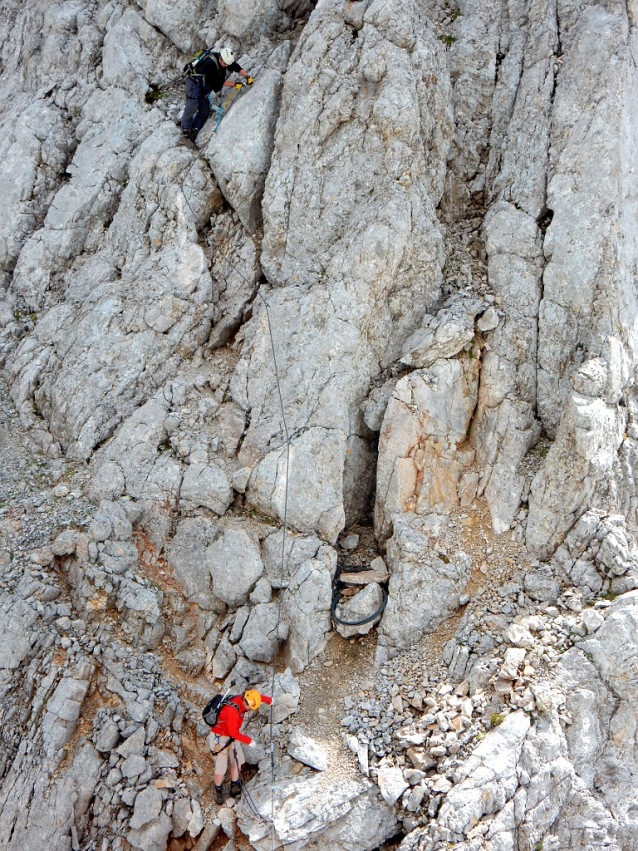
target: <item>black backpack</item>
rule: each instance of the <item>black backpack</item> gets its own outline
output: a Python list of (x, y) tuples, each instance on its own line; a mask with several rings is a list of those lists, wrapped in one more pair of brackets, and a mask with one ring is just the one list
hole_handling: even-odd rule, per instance
[(204, 51), (201, 51), (189, 62), (184, 66), (183, 71), (185, 75), (194, 77), (201, 76), (196, 73), (196, 69), (199, 63), (206, 58), (210, 58), (219, 69), (219, 64), (212, 52), (212, 47)]
[(211, 728), (217, 725), (220, 713), (223, 707), (228, 706), (233, 706), (239, 712), (237, 704), (233, 703), (233, 696), (215, 695), (206, 705), (202, 712), (203, 721)]

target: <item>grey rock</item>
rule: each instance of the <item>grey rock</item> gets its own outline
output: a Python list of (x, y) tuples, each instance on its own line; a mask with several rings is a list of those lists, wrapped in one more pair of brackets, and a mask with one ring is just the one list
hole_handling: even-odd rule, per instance
[(279, 622), (279, 604), (274, 603), (259, 603), (251, 611), (242, 635), (239, 645), (244, 654), (250, 659), (261, 662), (271, 662), (274, 657), (275, 650), (277, 643), (286, 639), (289, 631), (288, 625), (284, 622)]
[(141, 851), (165, 851), (168, 837), (172, 827), (172, 823), (166, 813), (162, 812), (157, 820), (140, 829), (128, 831), (127, 838), (132, 847)]
[(403, 378), (396, 385), (386, 411), (380, 436), (375, 509), (375, 527), (378, 535), (386, 537), (391, 533), (393, 518), (407, 511), (425, 515), (434, 512), (446, 514), (458, 507), (458, 482), (465, 469), (473, 459), (474, 451), (467, 443), (467, 431), (476, 403), (478, 391), (478, 363), (476, 358), (464, 358), (451, 360), (438, 360), (427, 370), (418, 370)]
[(324, 545), (319, 550), (315, 558), (302, 562), (291, 575), (288, 588), (283, 592), (282, 601), (283, 620), (289, 625), (289, 633), (286, 651), (288, 662), (293, 673), (300, 673), (313, 658), (323, 651), (326, 645), (326, 635), (331, 629), (330, 609), (332, 596), (332, 582), (337, 566), (337, 554), (330, 546)]
[[(284, 761), (275, 793), (275, 811), (278, 815), (276, 826), (276, 841), (285, 842), (293, 839), (305, 845), (318, 843), (328, 851), (336, 851), (346, 843), (355, 851), (372, 848), (376, 843), (389, 837), (396, 828), (395, 809), (379, 798), (377, 787), (365, 778), (331, 780), (324, 772), (312, 772), (302, 775), (289, 773), (295, 763), (290, 760)], [(237, 808), (238, 826), (258, 851), (266, 851), (271, 839), (242, 799)], [(256, 780), (251, 781), (250, 792), (257, 805), (269, 799), (270, 786), (258, 775)]]
[(214, 595), (231, 606), (243, 605), (262, 574), (264, 569), (258, 548), (249, 535), (243, 529), (233, 529), (225, 532), (222, 537), (210, 546), (207, 551), (207, 561), (212, 578)]
[(328, 759), (325, 750), (312, 738), (299, 727), (295, 727), (291, 734), (288, 746), (288, 754), (294, 759), (319, 771), (325, 771), (328, 766)]
[(228, 638), (225, 634), (221, 640), (213, 658), (212, 672), (215, 679), (219, 679), (225, 677), (232, 669), (235, 663), (237, 656), (236, 652), (230, 643)]
[(388, 602), (379, 627), (379, 644), (376, 655), (380, 662), (386, 654), (388, 646), (405, 649), (414, 645), (425, 633), (432, 632), (458, 608), (460, 596), (469, 578), (471, 561), (466, 554), (459, 552), (444, 559), (431, 551), (428, 540), (418, 527), (404, 519), (395, 518), (393, 537), (388, 541), (387, 556), (390, 567), (390, 574)]
[(242, 223), (249, 233), (253, 234), (261, 221), (261, 200), (274, 142), (274, 134), (281, 96), (282, 76), (278, 71), (265, 68), (248, 91), (239, 94), (238, 102), (220, 124), (219, 131), (213, 135), (205, 148), (205, 156), (209, 159), (214, 175), (223, 194), (236, 211)]
[(157, 819), (162, 808), (162, 797), (160, 791), (151, 785), (139, 793), (136, 798), (133, 815), (130, 821), (130, 825), (131, 829), (136, 830)]
[(431, 367), (438, 359), (454, 357), (467, 345), (471, 343), (474, 337), (474, 318), (483, 306), (479, 299), (458, 298), (454, 300), (435, 316), (425, 315), (422, 326), (407, 339), (402, 348), (401, 361), (407, 365), (418, 368)]
[(208, 548), (215, 538), (215, 528), (210, 520), (203, 517), (181, 519), (174, 536), (168, 545), (167, 554), (169, 564), (183, 587), (189, 600), (198, 604), (200, 608), (208, 610), (215, 608), (215, 598), (213, 594), (211, 578), (206, 558)]
[(121, 769), (123, 776), (130, 780), (138, 777), (147, 769), (147, 764), (143, 756), (135, 754), (127, 758), (121, 765)]
[(180, 506), (182, 511), (194, 510), (200, 507), (205, 507), (221, 516), (226, 512), (233, 498), (233, 492), (229, 482), (223, 471), (215, 463), (203, 464), (189, 464), (183, 479), (180, 494)]
[(134, 754), (143, 755), (145, 746), (145, 731), (144, 727), (139, 727), (134, 733), (127, 738), (125, 740), (117, 749), (117, 753), (124, 757), (125, 759)]
[[(289, 530), (285, 540), (284, 566), (284, 582), (288, 582), (290, 574), (303, 562), (315, 556), (321, 545), (321, 540), (315, 536), (309, 537), (291, 534)], [(279, 588), (281, 584), (282, 554), (283, 540), (283, 530), (278, 530), (267, 537), (262, 544), (263, 558), (266, 574), (273, 588)]]
[(299, 702), (301, 690), (298, 682), (292, 673), (291, 668), (287, 668), (283, 674), (280, 673), (275, 675), (275, 685), (272, 708), (273, 716), (273, 723), (278, 724), (296, 712)]
[(409, 784), (404, 780), (402, 769), (392, 766), (384, 766), (378, 770), (377, 782), (384, 801), (391, 805), (397, 801), (408, 787)]
[(192, 812), (190, 820), (189, 820), (187, 829), (190, 836), (194, 838), (198, 836), (202, 832), (204, 824), (201, 807), (198, 801), (193, 799), (191, 802), (191, 808)]
[(22, 600), (12, 601), (3, 603), (0, 613), (0, 669), (16, 670), (27, 657), (31, 649), (30, 628), (36, 621), (38, 617), (36, 610)]
[[(383, 600), (383, 591), (378, 583), (372, 582), (352, 597), (347, 599), (346, 603), (337, 607), (335, 614), (342, 620), (349, 622), (364, 620), (370, 617), (379, 610)], [(368, 634), (381, 617), (380, 614), (377, 618), (359, 626), (346, 626), (337, 622), (336, 629), (339, 634), (346, 638), (359, 634), (364, 635)]]
[(254, 589), (251, 593), (249, 597), (250, 602), (254, 605), (261, 603), (269, 603), (272, 598), (272, 586), (266, 577), (262, 576), (258, 581)]

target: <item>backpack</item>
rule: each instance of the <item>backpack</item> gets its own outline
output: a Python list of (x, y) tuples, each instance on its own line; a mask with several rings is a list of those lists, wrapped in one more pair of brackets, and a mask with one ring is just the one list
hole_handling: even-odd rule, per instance
[(184, 66), (183, 72), (188, 76), (201, 76), (196, 74), (195, 70), (198, 64), (205, 58), (210, 57), (219, 69), (219, 65), (214, 55), (212, 55), (212, 47), (204, 51), (201, 51), (189, 62)]
[(208, 726), (212, 728), (216, 726), (218, 722), (220, 711), (226, 706), (233, 706), (239, 712), (237, 705), (232, 702), (233, 696), (215, 695), (206, 705), (202, 712), (203, 719)]

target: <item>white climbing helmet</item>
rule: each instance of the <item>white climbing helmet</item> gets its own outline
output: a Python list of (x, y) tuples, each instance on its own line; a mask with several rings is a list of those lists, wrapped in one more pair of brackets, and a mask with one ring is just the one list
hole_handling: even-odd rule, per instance
[(235, 56), (233, 52), (230, 48), (225, 47), (220, 50), (220, 54), (221, 58), (226, 65), (232, 65), (235, 60)]

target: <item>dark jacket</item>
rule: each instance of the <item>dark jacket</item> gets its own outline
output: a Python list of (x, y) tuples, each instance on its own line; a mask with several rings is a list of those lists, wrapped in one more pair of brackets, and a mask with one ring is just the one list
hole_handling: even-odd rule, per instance
[(197, 64), (190, 76), (196, 81), (202, 91), (202, 94), (206, 95), (212, 91), (219, 92), (222, 88), (227, 76), (232, 73), (237, 73), (242, 70), (240, 65), (236, 62), (229, 66), (223, 67), (220, 62), (220, 54), (217, 52), (212, 52)]
[[(241, 695), (232, 698), (232, 706), (224, 706), (219, 714), (218, 723), (211, 729), (213, 733), (223, 736), (229, 736), (234, 739), (246, 744), (250, 744), (252, 739), (240, 732), (240, 727), (243, 722), (246, 709)], [(271, 704), (272, 700), (269, 696), (261, 695), (262, 701), (267, 704)]]

